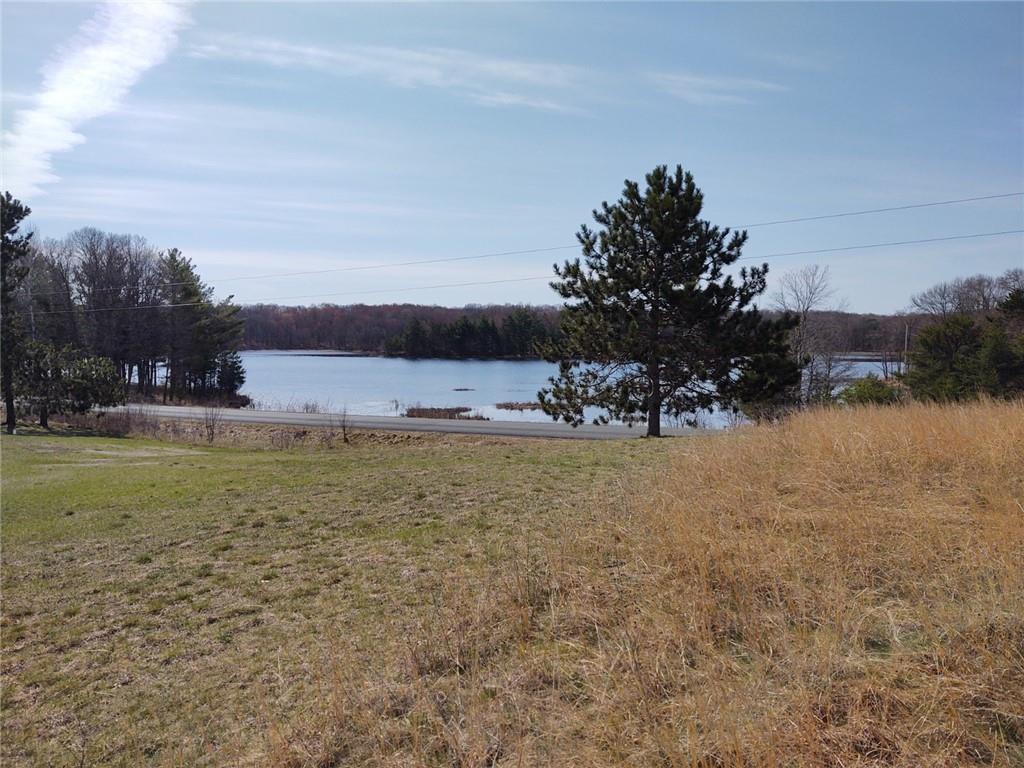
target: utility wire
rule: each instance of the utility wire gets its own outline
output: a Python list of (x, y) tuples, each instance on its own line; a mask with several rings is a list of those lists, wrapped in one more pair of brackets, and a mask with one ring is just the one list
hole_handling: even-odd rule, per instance
[(939, 201), (863, 210), (778, 220), (740, 225), (732, 229), (746, 229), (767, 226), (857, 216), (887, 212), (908, 210), (987, 200), (1024, 196), (1024, 191)]
[[(397, 267), (455, 262), (514, 255), (523, 255), (579, 248), (579, 244), (512, 251), (497, 252), (455, 257), (447, 257), (399, 262), (339, 267), (326, 269), (252, 275), (213, 279), (209, 280), (209, 284), (246, 280), (273, 279), (282, 277), (305, 276), (346, 272), (385, 269)], [(148, 288), (169, 287), (192, 284), (191, 280), (160, 283), (144, 283), (139, 286)], [(34, 294), (37, 296), (54, 295), (65, 295), (63, 291)], [(122, 287), (96, 289), (95, 292), (106, 291), (121, 291)]]
[[(246, 280), (255, 280), (349, 272), (466, 261), (517, 255), (527, 255), (579, 248), (578, 244), (520, 250), (496, 252), (454, 257), (446, 257), (399, 262), (329, 268), (323, 269), (249, 275), (211, 279), (208, 284), (218, 284)], [(989, 200), (1024, 196), (1024, 191), (913, 204), (891, 207), (820, 215), (748, 224), (729, 228), (735, 230), (758, 227), (871, 214)], [(138, 287), (154, 288), (187, 285), (190, 281), (145, 283)], [(37, 294), (36, 296), (63, 295), (62, 290)], [(123, 288), (100, 288), (95, 292), (119, 291)]]
[(775, 253), (761, 256), (743, 256), (738, 260), (757, 260), (789, 256), (821, 254), (864, 249), (939, 242), (1008, 235), (1011, 234), (1024, 233), (1024, 229), (1011, 229), (1002, 231), (949, 236), (933, 238), (856, 245), (833, 248)]
[[(487, 281), (478, 281), (398, 288), (378, 289), (363, 291), (335, 293), (298, 295), (269, 298), (260, 300), (254, 303), (263, 303), (306, 298), (323, 298), (399, 292), (459, 287), (489, 285), (530, 281), (535, 280), (553, 280), (553, 275), (544, 275), (519, 278), (502, 279)], [(183, 303), (144, 305), (129, 307), (109, 307), (85, 309), (55, 310), (34, 313), (38, 315), (60, 314), (75, 312), (87, 313), (111, 311), (120, 311), (150, 309), (158, 309), (206, 305), (209, 302), (185, 302)]]
[(271, 279), (284, 276), (294, 276), (313, 275), (338, 272), (360, 271), (419, 265), (465, 261), (472, 260), (505, 256), (534, 254), (574, 248), (579, 248), (578, 244), (573, 245), (557, 246), (514, 251), (497, 252), (457, 257), (446, 257), (400, 262), (341, 267), (299, 272), (269, 274), (228, 278), (210, 281), (211, 283), (253, 279)]
[[(744, 256), (737, 260), (759, 260), (789, 256), (821, 254), (857, 250), (899, 246), (1001, 236), (1024, 233), (1024, 229), (1011, 229), (1002, 231), (949, 236), (944, 237), (865, 244), (823, 249), (775, 253), (758, 256)], [(477, 286), (553, 279), (552, 275), (502, 279), (487, 281), (478, 281), (398, 288), (390, 288), (351, 292), (297, 295), (263, 299), (253, 303), (264, 303), (298, 299), (364, 295), (459, 287)], [(34, 313), (38, 315), (46, 315), (78, 312), (87, 313), (109, 311), (122, 311), (148, 309), (155, 309), (202, 305), (208, 302), (186, 302), (188, 303), (145, 305), (130, 307), (110, 307), (86, 309), (53, 310)]]

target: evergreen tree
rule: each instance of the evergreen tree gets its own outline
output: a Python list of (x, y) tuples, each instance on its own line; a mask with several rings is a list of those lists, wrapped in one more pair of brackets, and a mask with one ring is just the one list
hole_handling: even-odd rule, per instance
[(239, 315), (240, 307), (232, 303), (231, 297), (219, 303), (212, 302), (213, 289), (203, 283), (190, 259), (186, 258), (176, 249), (170, 249), (160, 260), (164, 308), (159, 310), (163, 315), (163, 337), (166, 341), (166, 371), (164, 399), (189, 395), (205, 395), (217, 388), (218, 370), (218, 357), (224, 352), (235, 350), (241, 338), (243, 322)]
[(485, 358), (496, 358), (502, 356), (502, 346), (500, 333), (494, 321), (483, 316), (478, 322), (478, 356)]
[(238, 351), (224, 351), (217, 357), (216, 387), (222, 395), (230, 396), (236, 394), (245, 383), (246, 377), (244, 366)]
[(405, 335), (404, 346), (406, 354), (414, 358), (429, 357), (429, 343), (428, 332), (423, 324), (418, 318), (414, 318), (411, 323), (409, 328)]
[(765, 290), (766, 265), (739, 270), (738, 279), (724, 271), (740, 258), (746, 232), (731, 233), (699, 218), (704, 200), (691, 175), (677, 165), (674, 174), (662, 165), (646, 176), (646, 190), (627, 180), (620, 200), (593, 213), (601, 232), (583, 226), (577, 236), (584, 256), (554, 269), (559, 279), (551, 285), (567, 301), (561, 317), (565, 340), (547, 347), (547, 357), (560, 364), (560, 373), (539, 395), (545, 413), (575, 425), (583, 423), (585, 407), (596, 406), (605, 412), (596, 420), (646, 421), (648, 436), (659, 436), (662, 413), (691, 420), (698, 411), (718, 405), (735, 409), (741, 400), (758, 401), (772, 398), (798, 380), (799, 368), (789, 357), (785, 336), (795, 322), (787, 314), (776, 320), (765, 319), (752, 302)]
[(1010, 397), (1024, 392), (1024, 337), (1016, 324), (1016, 297), (1012, 293), (1000, 308), (1001, 312), (980, 322), (965, 315), (951, 315), (923, 329), (915, 340), (915, 348), (910, 356), (910, 369), (903, 379), (916, 399), (941, 401), (971, 399), (982, 393), (997, 397)]
[(6, 429), (8, 434), (14, 434), (16, 425), (14, 368), (22, 343), (22, 333), (15, 313), (14, 298), (16, 291), (28, 273), (27, 261), (30, 255), (32, 232), (18, 234), (22, 221), (30, 215), (32, 210), (13, 197), (9, 192), (5, 192), (0, 198), (0, 229), (2, 236), (0, 247), (0, 375), (6, 412)]
[(83, 413), (96, 406), (116, 405), (124, 400), (124, 383), (115, 365), (108, 358), (76, 356), (70, 347), (59, 348), (44, 342), (30, 341), (22, 348), (15, 375), (19, 395), (38, 414), (41, 427), (47, 427), (50, 414), (67, 413)]
[(524, 307), (517, 307), (503, 320), (501, 331), (503, 336), (505, 356), (520, 358), (533, 357), (537, 355), (537, 347), (548, 340), (547, 330), (532, 311)]
[(979, 391), (994, 397), (1008, 397), (1024, 392), (1024, 338), (1012, 339), (1003, 324), (990, 320), (982, 333), (974, 364), (974, 382)]
[(976, 394), (976, 371), (972, 368), (981, 345), (981, 332), (972, 319), (964, 315), (951, 315), (921, 330), (915, 341), (915, 347), (910, 356), (910, 368), (905, 377), (905, 382), (916, 399), (945, 401), (969, 398)]

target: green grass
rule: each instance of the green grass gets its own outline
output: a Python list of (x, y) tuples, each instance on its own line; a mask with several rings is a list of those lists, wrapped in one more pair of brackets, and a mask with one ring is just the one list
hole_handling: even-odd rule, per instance
[(339, 649), (359, 646), (370, 664), (393, 662), (372, 652), (428, 615), (434, 598), (453, 574), (485, 568), (511, 548), (554, 535), (568, 515), (586, 515), (596, 494), (606, 495), (628, 468), (666, 450), (664, 442), (522, 441), (426, 436), (393, 444), (365, 442), (327, 450), (264, 451), (105, 438), (25, 435), (2, 439), (3, 612), (0, 621), (3, 733), (0, 757), (5, 765), (244, 764), (258, 759), (269, 723), (298, 713), (318, 682), (328, 678)]

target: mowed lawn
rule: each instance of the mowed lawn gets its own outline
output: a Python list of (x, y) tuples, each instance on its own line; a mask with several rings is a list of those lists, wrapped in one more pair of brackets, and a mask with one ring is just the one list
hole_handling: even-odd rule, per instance
[(129, 439), (30, 434), (3, 438), (2, 445), (2, 760), (5, 765), (245, 764), (258, 760), (273, 724), (292, 719), (331, 675), (335, 659), (358, 652), (372, 668), (402, 661), (374, 649), (396, 647), (431, 611), (447, 580), (485, 570), (503, 557), (554, 537), (568, 519), (585, 521), (597, 500), (614, 499), (633, 469), (656, 463), (673, 441), (575, 442), (416, 436), (341, 444), (330, 450), (257, 450)]

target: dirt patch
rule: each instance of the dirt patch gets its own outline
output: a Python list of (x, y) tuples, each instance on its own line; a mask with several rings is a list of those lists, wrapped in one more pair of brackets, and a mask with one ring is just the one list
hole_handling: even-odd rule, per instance
[[(110, 456), (111, 460), (125, 458), (159, 458), (168, 456), (189, 455), (195, 455), (196, 451), (192, 449), (154, 446), (143, 448), (125, 446), (125, 448), (108, 448), (100, 449), (96, 448), (86, 449), (81, 452), (102, 456)], [(58, 442), (29, 445), (26, 449), (34, 453), (49, 454), (66, 453), (67, 447)], [(103, 462), (105, 459), (97, 459), (96, 462)]]
[(119, 457), (137, 458), (156, 458), (169, 455), (194, 455), (196, 451), (189, 449), (174, 448), (166, 447), (152, 447), (146, 448), (104, 449), (89, 449), (84, 452), (95, 454)]

